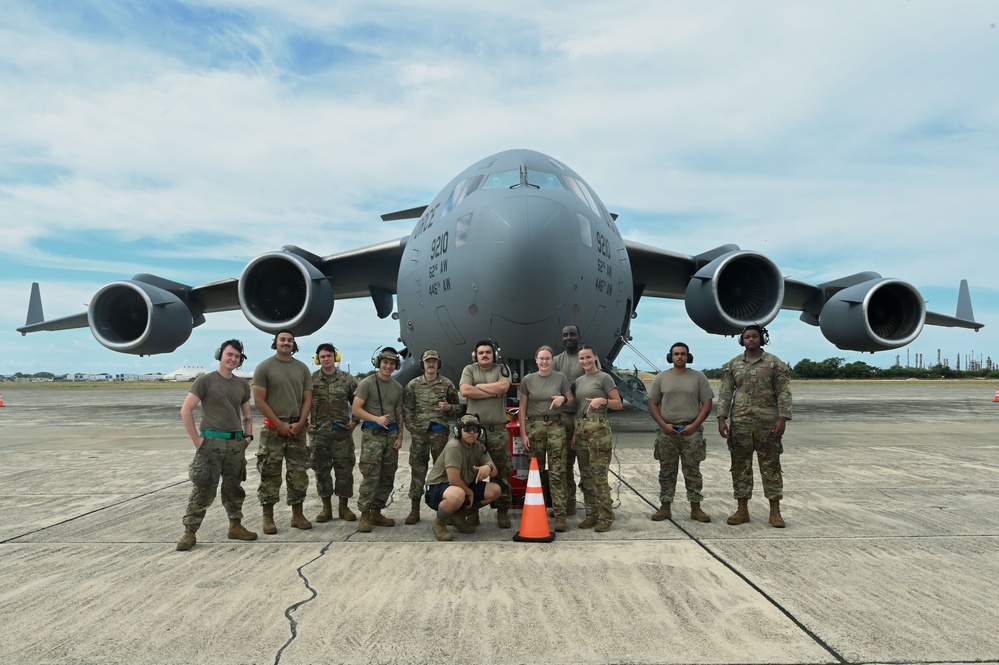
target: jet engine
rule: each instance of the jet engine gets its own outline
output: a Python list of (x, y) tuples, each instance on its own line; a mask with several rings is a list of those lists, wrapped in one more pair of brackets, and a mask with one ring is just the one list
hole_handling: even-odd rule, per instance
[(840, 349), (867, 352), (895, 349), (909, 344), (921, 333), (926, 317), (925, 303), (921, 295), (912, 285), (897, 279), (882, 278), (867, 281), (839, 291), (828, 299), (822, 308), (819, 320), (821, 330), (826, 339)]
[(330, 318), (334, 305), (334, 293), (328, 278), (313, 263), (319, 261), (317, 257), (308, 258), (287, 249), (263, 254), (252, 260), (244, 270), (238, 284), (238, 297), (241, 309), (249, 322), (258, 329), (273, 334), (283, 330), (288, 330), (297, 336), (309, 335), (322, 327)]
[(779, 269), (770, 259), (756, 252), (744, 250), (725, 253), (701, 268), (688, 282), (685, 293), (685, 307), (689, 317), (699, 327), (712, 334), (734, 335), (740, 333), (748, 324), (766, 325), (776, 317), (780, 310), (784, 295), (784, 281)]
[(89, 326), (94, 336), (100, 344), (113, 351), (141, 355), (148, 355), (171, 352), (188, 340), (193, 328), (193, 319), (191, 311), (181, 299), (172, 293), (142, 281), (129, 280), (111, 283), (102, 287), (92, 299), (87, 314)]

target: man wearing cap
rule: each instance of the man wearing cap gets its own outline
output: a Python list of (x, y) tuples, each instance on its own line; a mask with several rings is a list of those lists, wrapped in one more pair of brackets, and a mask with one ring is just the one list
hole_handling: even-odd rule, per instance
[(324, 343), (318, 346), (314, 360), (321, 368), (312, 373), (313, 400), (310, 416), (310, 455), (316, 479), (317, 490), (324, 508), (315, 519), (321, 523), (329, 521), (333, 518), (332, 496), (336, 495), (339, 499), (338, 515), (341, 520), (356, 521), (356, 515), (348, 508), (348, 500), (353, 494), (353, 469), (356, 463), (355, 450), (352, 434), (357, 423), (351, 416), (353, 399), (358, 383), (354, 376), (338, 369), (339, 353), (332, 344)]
[[(500, 528), (510, 528), (512, 524), (507, 511), (513, 505), (510, 479), (512, 468), (506, 424), (507, 420), (506, 403), (510, 384), (510, 370), (498, 360), (498, 346), (491, 340), (483, 340), (476, 343), (473, 357), (475, 361), (464, 368), (459, 383), (459, 393), (467, 399), (466, 412), (478, 414), (483, 433), (483, 443), (499, 470), (497, 481), (502, 490), (501, 497), (494, 503), (497, 510), (497, 523)], [(472, 517), (474, 523), (477, 512)]]
[(402, 410), (403, 388), (391, 375), (399, 367), (400, 357), (397, 351), (391, 347), (384, 347), (372, 361), (379, 371), (362, 380), (359, 384), (353, 401), (352, 414), (362, 422), (362, 442), (359, 466), (363, 479), (360, 486), (358, 505), (362, 512), (358, 527), (359, 532), (370, 532), (372, 526), (390, 527), (395, 525), (395, 520), (382, 515), (381, 510), (386, 506), (391, 493), (398, 464), (398, 452), (402, 444), (404, 419)]
[[(193, 486), (184, 520), (185, 531), (175, 548), (180, 551), (190, 550), (196, 543), (196, 533), (204, 518), (207, 508), (214, 502), (220, 479), (222, 484), (221, 501), (229, 517), (228, 539), (255, 540), (258, 535), (241, 527), (242, 507), (245, 496), (241, 481), (246, 477), (246, 451), (249, 441), (253, 439), (250, 406), (250, 388), (247, 381), (234, 375), (234, 371), (245, 362), (241, 341), (233, 339), (223, 342), (216, 353), (219, 364), (218, 370), (199, 376), (194, 382), (181, 408), (181, 416), (187, 432), (196, 450), (189, 468), (189, 476)], [(193, 411), (200, 402), (202, 413), (200, 429), (195, 427)]]
[(263, 532), (270, 535), (278, 533), (273, 515), (273, 506), (280, 498), (282, 464), (286, 465), (287, 502), (292, 508), (291, 527), (310, 530), (313, 526), (305, 517), (302, 509), (309, 483), (307, 471), (310, 465), (306, 436), (312, 400), (312, 378), (308, 366), (292, 357), (299, 349), (293, 333), (283, 329), (275, 335), (271, 348), (276, 350), (276, 354), (260, 363), (253, 373), (253, 392), (254, 404), (263, 416), (263, 428), (257, 454), (257, 468), (261, 478), (257, 494), (263, 510)]
[(496, 477), (498, 471), (480, 438), (483, 431), (479, 418), (474, 414), (467, 414), (461, 418), (451, 434), (455, 437), (448, 441), (428, 475), (425, 499), (428, 506), (437, 512), (433, 527), (434, 534), (438, 541), (451, 541), (452, 537), (447, 527), (449, 519), (463, 533), (474, 533), (475, 527), (467, 525), (464, 518), (472, 512), (499, 499), (502, 490), (498, 484), (488, 480)]
[(439, 374), (440, 356), (435, 350), (429, 349), (422, 354), (421, 365), (425, 374), (410, 381), (404, 389), (403, 410), (405, 425), (411, 435), (409, 461), (411, 468), (411, 482), (409, 492), (412, 506), (410, 514), (405, 518), (405, 524), (416, 524), (420, 518), (420, 506), (425, 487), (430, 457), (436, 462), (448, 440), (448, 430), (447, 423), (459, 409), (459, 396), (452, 382)]

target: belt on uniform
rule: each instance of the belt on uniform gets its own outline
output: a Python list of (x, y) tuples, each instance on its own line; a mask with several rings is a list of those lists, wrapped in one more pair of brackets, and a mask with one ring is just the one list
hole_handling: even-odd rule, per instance
[(675, 427), (678, 426), (686, 426), (692, 423), (694, 421), (681, 421), (677, 422), (674, 422), (668, 423)]
[(397, 425), (391, 425), (386, 428), (381, 427), (378, 423), (368, 421), (362, 424), (362, 429), (367, 429), (371, 427), (376, 427), (382, 430), (389, 431), (393, 431), (397, 430)]
[(553, 414), (551, 415), (544, 415), (526, 416), (526, 420), (531, 421), (542, 420), (545, 422), (561, 420), (561, 414)]
[(440, 431), (446, 429), (445, 425), (438, 423), (432, 423), (428, 428), (427, 432), (433, 432)]
[(210, 438), (229, 439), (243, 438), (243, 431), (226, 431), (202, 430), (201, 433), (202, 437)]

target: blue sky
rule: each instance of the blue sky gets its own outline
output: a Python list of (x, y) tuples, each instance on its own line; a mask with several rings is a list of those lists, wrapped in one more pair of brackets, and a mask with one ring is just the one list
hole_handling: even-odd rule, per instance
[[(213, 365), (214, 348), (229, 335), (245, 340), (251, 367), (271, 353), (268, 336), (250, 327), (238, 312), (214, 315), (175, 353), (141, 359), (103, 349), (86, 330), (20, 336), (31, 281), (39, 281), (48, 318), (81, 312), (101, 285), (146, 271), (193, 285), (239, 275), (252, 256), (292, 243), (323, 255), (408, 234), (412, 222), (381, 222), (377, 215), (426, 203), (456, 173), (485, 155), (509, 148), (531, 148), (551, 155), (578, 171), (598, 192), (627, 238), (692, 254), (729, 242), (767, 253), (790, 278), (819, 282), (865, 270), (909, 281), (922, 291), (930, 310), (953, 314), (959, 279), (968, 278), (981, 332), (927, 327), (911, 347), (870, 355), (841, 352), (789, 311), (770, 324), (773, 351), (790, 362), (836, 356), (886, 366), (922, 354), (926, 363), (972, 355), (999, 358), (999, 275), (994, 272), (999, 194), (999, 6), (989, 2), (631, 2), (627, 3), (251, 2), (12, 2), (5, 2), (0, 42), (0, 373), (51, 371), (168, 372), (182, 365)], [(642, 300), (633, 329), (635, 347), (661, 366), (672, 341), (687, 341), (702, 368), (719, 366), (738, 351), (733, 339), (708, 336), (688, 321), (681, 301)], [(302, 345), (333, 340), (353, 369), (364, 369), (374, 348), (398, 338), (397, 325), (377, 319), (370, 301), (338, 301), (331, 321)], [(622, 364), (644, 363), (626, 349)]]

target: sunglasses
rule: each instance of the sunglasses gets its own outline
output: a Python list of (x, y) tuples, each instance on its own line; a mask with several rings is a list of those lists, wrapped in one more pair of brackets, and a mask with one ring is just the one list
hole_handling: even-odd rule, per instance
[(462, 431), (470, 433), (480, 433), (481, 429), (478, 425), (466, 425), (462, 427)]

